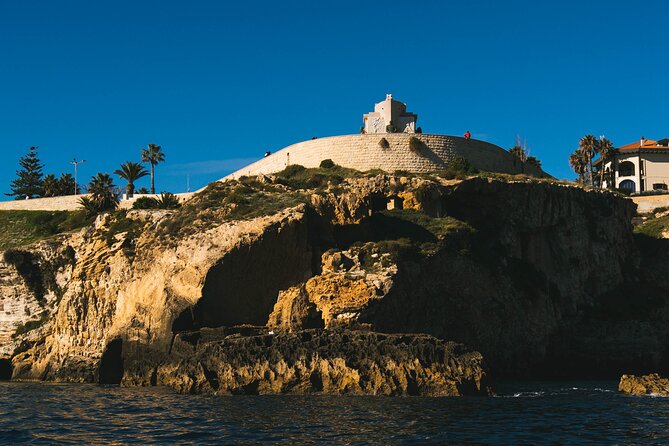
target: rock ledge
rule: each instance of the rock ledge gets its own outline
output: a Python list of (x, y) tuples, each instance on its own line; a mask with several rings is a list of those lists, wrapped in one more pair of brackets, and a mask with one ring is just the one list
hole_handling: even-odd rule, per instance
[(619, 391), (623, 393), (637, 395), (654, 395), (669, 396), (669, 379), (661, 377), (658, 373), (640, 376), (630, 375), (622, 375), (619, 385)]

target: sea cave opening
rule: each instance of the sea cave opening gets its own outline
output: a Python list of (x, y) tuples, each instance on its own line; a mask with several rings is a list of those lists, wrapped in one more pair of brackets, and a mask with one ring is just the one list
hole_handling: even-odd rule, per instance
[(208, 271), (202, 290), (202, 296), (197, 304), (182, 311), (174, 320), (172, 326), (173, 333), (195, 330), (204, 327), (238, 326), (247, 324), (261, 326), (266, 324), (277, 300), (279, 292), (308, 279), (313, 274), (314, 254), (307, 224), (287, 226), (266, 232), (261, 239), (250, 244), (243, 244), (229, 252)]
[(124, 373), (122, 350), (123, 342), (121, 338), (116, 338), (108, 343), (103, 353), (99, 367), (99, 384), (120, 384)]

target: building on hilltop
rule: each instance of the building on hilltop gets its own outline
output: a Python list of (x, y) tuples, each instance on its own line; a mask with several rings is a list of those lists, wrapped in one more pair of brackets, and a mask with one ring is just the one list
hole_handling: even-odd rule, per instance
[[(647, 191), (667, 191), (669, 187), (669, 137), (657, 141), (646, 139), (642, 137), (639, 141), (616, 148), (614, 158), (604, 163), (604, 187), (608, 187), (612, 176), (615, 187), (635, 193), (639, 193)], [(601, 170), (601, 158), (594, 163)]]
[(440, 134), (424, 134), (416, 129), (417, 114), (406, 112), (406, 104), (396, 100), (389, 94), (384, 101), (375, 104), (374, 112), (364, 114), (364, 132), (357, 134), (322, 137), (296, 143), (272, 153), (224, 178), (235, 179), (243, 176), (264, 175), (278, 172), (291, 165), (299, 165), (309, 168), (318, 168), (325, 159), (340, 166), (361, 171), (380, 170), (390, 173), (401, 171), (416, 173), (426, 173), (448, 169), (454, 159), (461, 164), (464, 157), (472, 168), (482, 171), (515, 174), (525, 174), (537, 177), (549, 176), (538, 167), (527, 163), (500, 147), (484, 141)]
[(393, 133), (397, 132), (402, 133), (415, 133), (416, 127), (417, 115), (406, 111), (406, 104), (392, 98), (392, 94), (387, 94), (385, 100), (375, 104), (374, 111), (363, 115), (364, 127), (364, 133)]

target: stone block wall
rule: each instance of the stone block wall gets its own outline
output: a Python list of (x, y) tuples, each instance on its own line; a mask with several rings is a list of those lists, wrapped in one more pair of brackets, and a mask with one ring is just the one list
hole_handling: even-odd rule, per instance
[[(12, 200), (0, 202), (0, 211), (7, 210), (62, 211), (72, 211), (81, 209), (79, 203), (79, 199), (82, 195), (75, 196), (71, 195), (67, 196), (42, 198), (38, 198), (26, 200)], [(119, 209), (130, 209), (135, 201), (141, 197), (154, 197), (159, 198), (160, 194), (150, 195), (152, 194), (135, 194), (131, 199), (125, 200), (121, 200), (119, 204)], [(175, 194), (182, 202), (191, 197), (194, 192)]]
[[(498, 146), (482, 141), (452, 136), (428, 134), (412, 134), (397, 133), (393, 134), (366, 134), (337, 136), (315, 139), (294, 144), (239, 170), (224, 178), (226, 179), (252, 175), (267, 174), (283, 170), (286, 166), (297, 164), (307, 167), (318, 167), (322, 160), (330, 159), (339, 165), (363, 171), (374, 169), (380, 169), (390, 173), (399, 170), (414, 172), (429, 172), (446, 168), (451, 160), (458, 155), (465, 157), (474, 166), (480, 170), (515, 174), (526, 173), (538, 176), (546, 176), (541, 170), (531, 166), (523, 165), (517, 158)], [(413, 151), (410, 147), (410, 138), (418, 138), (419, 151)], [(387, 140), (387, 147), (383, 147), (380, 143), (383, 137)]]

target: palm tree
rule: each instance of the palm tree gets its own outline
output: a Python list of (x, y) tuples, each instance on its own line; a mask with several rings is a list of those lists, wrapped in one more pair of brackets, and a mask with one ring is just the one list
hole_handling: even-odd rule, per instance
[(119, 202), (118, 197), (114, 192), (115, 185), (113, 184), (113, 180), (109, 174), (105, 173), (97, 173), (97, 175), (92, 177), (90, 184), (89, 182), (88, 192), (92, 201), (95, 203), (99, 212), (104, 211), (113, 210), (117, 207)]
[(576, 149), (569, 157), (569, 163), (573, 170), (578, 176), (578, 180), (581, 184), (585, 182), (585, 173), (587, 169), (587, 163), (584, 157), (583, 153), (580, 149)]
[(594, 135), (589, 134), (581, 138), (579, 144), (579, 149), (582, 153), (583, 159), (586, 165), (585, 180), (588, 185), (593, 186), (592, 161), (598, 152), (598, 142)]
[(149, 175), (146, 169), (139, 163), (127, 161), (127, 162), (121, 165), (121, 169), (114, 170), (114, 174), (118, 175), (120, 178), (126, 180), (127, 182), (126, 190), (127, 198), (131, 198), (134, 193), (134, 182), (143, 177)]
[(609, 161), (611, 161), (610, 178), (607, 179), (607, 187), (612, 188), (614, 187), (613, 183), (615, 179), (615, 156), (616, 150), (613, 145), (611, 141), (604, 137), (601, 137), (598, 143), (601, 163), (600, 161), (600, 186), (603, 187), (604, 175), (604, 170), (605, 164)]
[(163, 162), (165, 158), (160, 146), (153, 144), (148, 144), (148, 149), (142, 149), (141, 154), (142, 161), (150, 163), (151, 190), (151, 194), (155, 194), (154, 176), (154, 166), (160, 162)]

